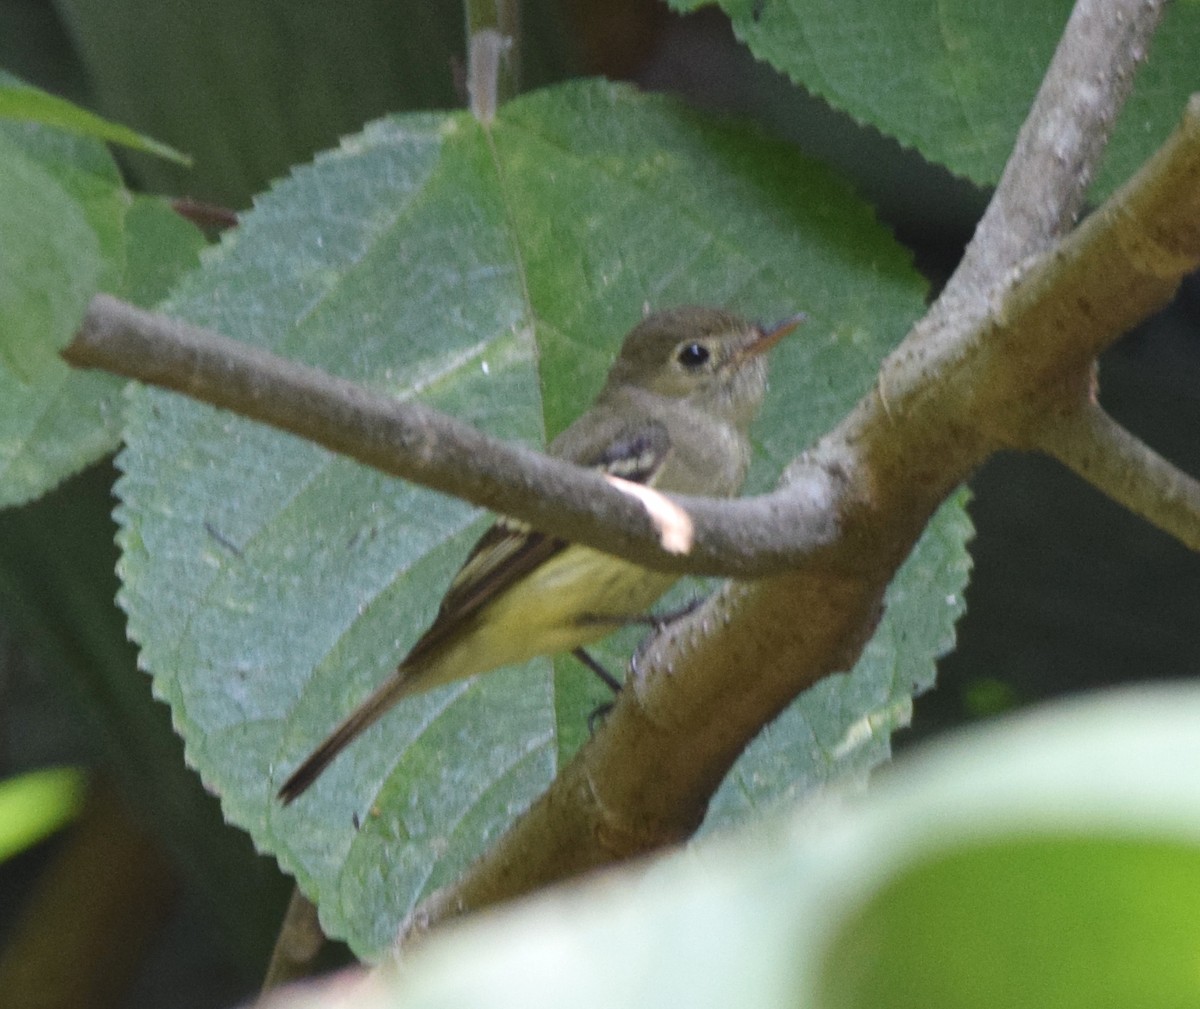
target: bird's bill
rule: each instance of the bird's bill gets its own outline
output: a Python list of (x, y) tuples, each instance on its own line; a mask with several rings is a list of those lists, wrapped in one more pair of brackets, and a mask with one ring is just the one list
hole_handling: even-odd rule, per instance
[(769, 326), (756, 325), (754, 339), (743, 349), (743, 356), (748, 357), (758, 356), (768, 351), (801, 324), (807, 320), (807, 314), (802, 311)]

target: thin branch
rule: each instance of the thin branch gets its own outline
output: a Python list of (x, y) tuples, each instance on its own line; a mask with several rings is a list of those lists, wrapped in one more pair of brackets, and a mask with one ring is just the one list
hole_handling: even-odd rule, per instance
[(790, 569), (835, 539), (836, 529), (829, 516), (837, 511), (836, 480), (813, 466), (785, 492), (737, 501), (674, 496), (694, 522), (696, 539), (689, 555), (674, 554), (661, 547), (657, 528), (642, 504), (592, 472), (523, 447), (494, 439), (455, 419), (415, 402), (402, 402), (202, 328), (132, 306), (106, 295), (95, 296), (79, 331), (62, 356), (74, 366), (98, 368), (173, 390), (287, 431), (385, 472), (527, 521), (544, 532), (595, 545), (661, 570), (719, 575), (756, 575)]
[(1070, 411), (1056, 424), (1047, 425), (1040, 438), (1043, 449), (1114, 500), (1147, 520), (1194, 550), (1200, 551), (1200, 481), (1186, 475), (1123, 428), (1097, 405), (1089, 403), (1079, 410)]
[(992, 198), (948, 290), (953, 298), (960, 287), (969, 290), (1003, 281), (1007, 273), (1028, 257), (1043, 251), (1074, 224), (1093, 176), (1166, 5), (1166, 0), (1078, 0)]
[(272, 989), (310, 975), (316, 971), (316, 962), (326, 944), (326, 937), (319, 923), (315, 905), (304, 896), (298, 887), (294, 887), (272, 953), (260, 993), (260, 998)]
[(516, 0), (463, 0), (466, 25), (468, 62), (467, 84), (472, 113), (485, 127), (491, 124), (497, 108), (519, 92), (519, 6)]
[(418, 403), (402, 403), (267, 352), (102, 295), (95, 297), (77, 337), (62, 354), (74, 366), (97, 367), (177, 391), (294, 433), (386, 472), (527, 521), (545, 531), (668, 571), (749, 576), (781, 573), (813, 559), (832, 544), (865, 488), (935, 481), (945, 494), (997, 447), (1037, 448), (1036, 432), (1043, 419), (1063, 411), (1063, 383), (1082, 374), (1097, 353), (1169, 300), (1182, 277), (1200, 266), (1200, 103), (1200, 96), (1191, 100), (1178, 129), (1127, 185), (1050, 253), (1032, 261), (977, 322), (930, 330), (920, 324), (885, 364), (880, 380), (887, 393), (865, 397), (846, 422), (788, 470), (786, 486), (770, 495), (730, 502), (678, 497), (696, 525), (696, 545), (686, 557), (665, 552), (643, 508), (595, 475), (527, 449), (498, 441)]

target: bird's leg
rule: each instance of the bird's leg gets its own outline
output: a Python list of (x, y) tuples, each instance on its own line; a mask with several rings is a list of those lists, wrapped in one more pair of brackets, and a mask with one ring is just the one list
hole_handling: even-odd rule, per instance
[[(612, 615), (586, 614), (579, 618), (579, 622), (592, 625), (609, 625), (615, 629), (633, 624), (644, 625), (659, 633), (668, 625), (695, 611), (703, 601), (703, 597), (695, 597), (682, 606), (664, 613), (654, 613), (631, 615)], [(616, 694), (622, 689), (622, 685), (601, 663), (580, 646), (570, 653), (591, 671)], [(598, 706), (588, 716), (588, 730), (594, 734), (598, 723), (611, 711), (614, 702), (607, 702)], [(630, 659), (630, 669), (636, 675), (637, 661), (648, 638), (638, 645)]]
[(577, 619), (580, 624), (596, 626), (601, 625), (610, 626), (615, 629), (631, 625), (641, 625), (649, 627), (656, 631), (661, 631), (669, 624), (694, 612), (705, 599), (698, 595), (680, 607), (660, 613), (618, 614), (583, 614)]
[[(592, 657), (587, 651), (581, 647), (573, 650), (571, 654), (579, 661), (589, 669), (616, 694), (620, 692), (622, 685), (600, 662)], [(615, 702), (609, 701), (600, 704), (590, 712), (587, 718), (587, 722), (589, 733), (594, 735), (599, 724), (613, 708)]]
[(602, 664), (581, 647), (572, 650), (571, 654), (591, 671), (616, 694), (620, 692), (622, 685)]

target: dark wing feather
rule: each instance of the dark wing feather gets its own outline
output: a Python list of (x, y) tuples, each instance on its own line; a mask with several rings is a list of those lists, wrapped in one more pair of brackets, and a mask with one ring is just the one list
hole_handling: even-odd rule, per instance
[[(417, 663), (459, 632), (463, 625), (479, 613), (488, 603), (567, 546), (567, 541), (542, 534), (513, 519), (501, 516), (475, 545), (446, 592), (435, 620), (406, 656), (401, 666)], [(655, 422), (634, 431), (623, 431), (616, 437), (604, 441), (601, 447), (574, 460), (578, 464), (638, 483), (652, 484), (669, 453), (670, 443), (665, 426)]]
[(402, 665), (417, 663), (449, 638), (456, 637), (461, 627), (508, 587), (566, 547), (566, 541), (545, 536), (507, 518), (500, 518), (478, 541), (448, 589), (434, 621), (409, 652)]

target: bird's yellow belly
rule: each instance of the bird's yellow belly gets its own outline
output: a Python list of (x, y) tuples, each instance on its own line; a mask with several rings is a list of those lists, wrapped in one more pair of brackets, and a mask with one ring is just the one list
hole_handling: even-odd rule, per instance
[[(655, 572), (585, 547), (570, 546), (501, 594), (481, 612), (475, 629), (445, 651), (421, 677), (423, 689), (498, 667), (525, 662), (536, 656), (566, 652), (609, 635), (618, 627), (622, 619), (644, 615), (678, 577)], [(614, 617), (612, 623), (592, 618)]]

